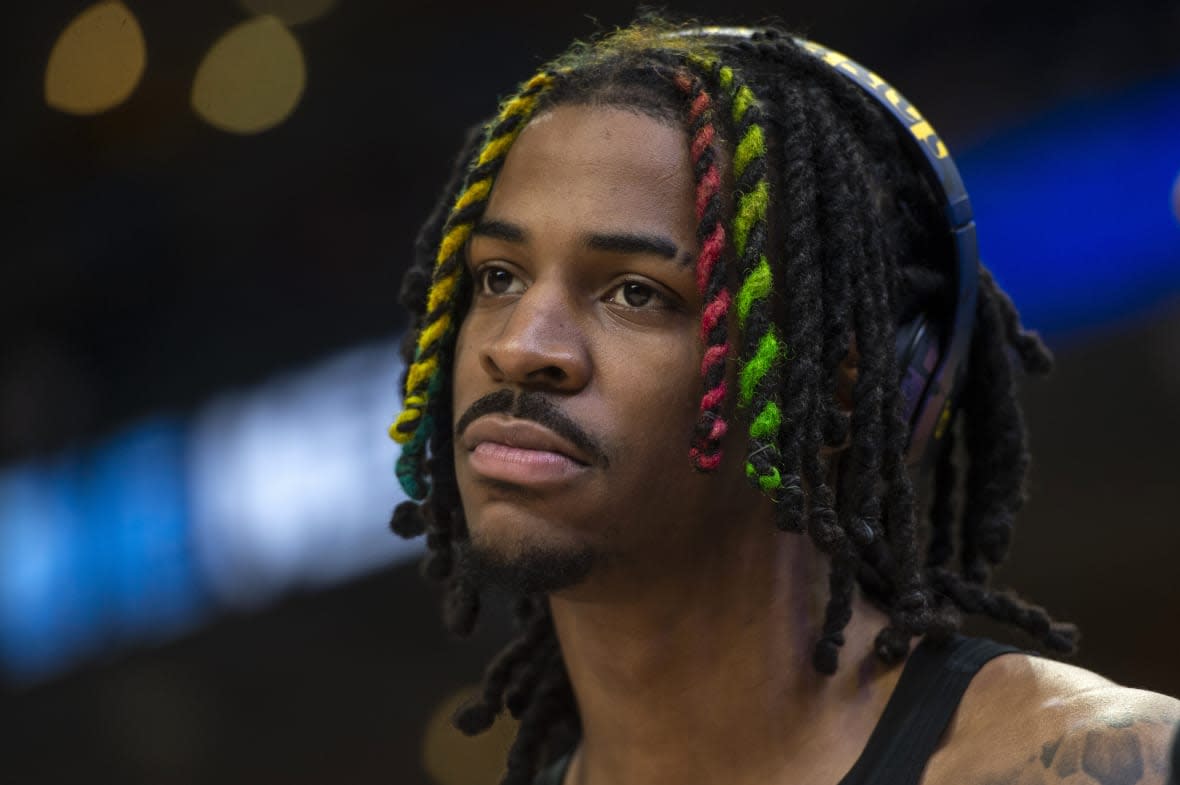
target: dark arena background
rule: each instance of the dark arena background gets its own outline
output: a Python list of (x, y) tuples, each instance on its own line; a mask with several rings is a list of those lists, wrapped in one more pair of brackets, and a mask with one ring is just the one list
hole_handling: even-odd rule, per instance
[[(5, 202), (0, 291), (0, 781), (7, 783), (374, 783), (473, 785), (495, 782), (511, 727), (468, 742), (444, 721), (505, 635), (504, 615), (488, 617), (471, 645), (446, 640), (432, 593), (415, 572), (420, 545), (395, 542), (384, 526), (398, 495), (385, 428), (397, 406), (395, 345), (404, 321), (394, 302), (415, 229), (433, 203), (466, 127), (492, 112), (497, 98), (572, 40), (628, 21), (632, 3), (398, 3), (367, 0), (70, 1), (11, 4), (0, 34)], [(1080, 662), (1127, 685), (1180, 694), (1179, 465), (1180, 419), (1180, 4), (1155, 0), (1075, 1), (745, 3), (676, 3), (667, 10), (730, 22), (772, 17), (873, 67), (923, 109), (955, 153), (976, 207), (983, 256), (1058, 357), (1056, 374), (1025, 389), (1034, 458), (1030, 495), (1004, 582), (1084, 629)]]

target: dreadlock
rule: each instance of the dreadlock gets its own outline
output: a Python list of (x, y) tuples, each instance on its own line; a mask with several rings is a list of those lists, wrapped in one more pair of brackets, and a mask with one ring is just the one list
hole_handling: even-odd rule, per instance
[[(651, 20), (596, 41), (579, 45), (523, 84), (482, 131), (471, 135), (445, 193), (420, 233), (400, 297), (414, 319), (406, 344), (405, 407), (389, 430), (404, 447), (396, 472), (410, 500), (396, 508), (390, 526), (401, 536), (427, 535), (426, 574), (446, 586), (445, 624), (460, 637), (469, 634), (479, 613), (479, 592), (457, 563), (456, 545), (468, 536), (453, 467), (450, 372), (455, 336), (471, 294), (460, 258), (512, 143), (533, 115), (562, 104), (621, 106), (685, 127), (690, 142), (699, 251), (695, 274), (701, 295), (702, 391), (697, 427), (689, 437), (689, 460), (702, 472), (718, 466), (729, 412), (741, 412), (748, 431), (745, 461), (748, 479), (777, 502), (776, 524), (784, 531), (805, 533), (830, 560), (829, 598), (812, 663), (822, 673), (834, 673), (857, 586), (890, 615), (874, 649), (886, 663), (903, 660), (914, 636), (944, 637), (958, 628), (961, 613), (983, 615), (1021, 629), (1050, 651), (1073, 652), (1077, 630), (1053, 621), (1045, 611), (988, 586), (991, 569), (1005, 558), (1015, 516), (1022, 504), (1028, 452), (1011, 356), (1025, 374), (1046, 374), (1052, 359), (1037, 335), (1025, 331), (1011, 302), (983, 267), (960, 411), (952, 420), (934, 471), (927, 552), (921, 553), (914, 486), (904, 461), (909, 435), (895, 349), (896, 326), (923, 312), (945, 320), (950, 306), (950, 240), (934, 192), (914, 166), (895, 122), (860, 89), (774, 28), (740, 39), (694, 35)], [(521, 721), (503, 784), (525, 785), (576, 741), (581, 725), (545, 596), (522, 597), (515, 611), (519, 633), (487, 667), (480, 695), (456, 715), (456, 726), (470, 735), (487, 729), (504, 708)], [(858, 361), (850, 414), (837, 400), (839, 368), (851, 349)], [(727, 388), (726, 362), (737, 356), (736, 395)], [(725, 194), (721, 161), (728, 161), (733, 189)], [(833, 460), (822, 459), (823, 447), (848, 447)]]

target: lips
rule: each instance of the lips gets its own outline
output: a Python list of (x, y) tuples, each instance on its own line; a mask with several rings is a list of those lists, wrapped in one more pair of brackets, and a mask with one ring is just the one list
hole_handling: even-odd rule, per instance
[(569, 441), (547, 428), (531, 421), (499, 416), (490, 415), (478, 418), (468, 426), (461, 437), (461, 442), (468, 452), (470, 464), (475, 473), (489, 479), (521, 485), (534, 486), (558, 485), (570, 481), (589, 469), (592, 462), (590, 456)]

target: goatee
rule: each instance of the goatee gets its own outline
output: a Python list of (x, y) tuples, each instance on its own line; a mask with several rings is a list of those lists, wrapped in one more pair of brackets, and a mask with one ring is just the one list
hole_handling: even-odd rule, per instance
[(459, 570), (479, 588), (493, 588), (521, 594), (550, 593), (579, 584), (588, 576), (597, 559), (597, 553), (590, 547), (574, 549), (545, 548), (536, 546), (526, 546), (518, 552), (507, 556), (499, 550), (465, 538), (458, 544)]

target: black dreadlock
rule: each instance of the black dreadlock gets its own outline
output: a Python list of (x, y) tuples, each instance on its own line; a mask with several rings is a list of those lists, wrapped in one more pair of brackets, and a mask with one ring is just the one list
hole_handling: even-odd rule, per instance
[[(749, 360), (764, 335), (779, 335), (790, 352), (748, 402), (750, 412), (784, 411), (752, 477), (776, 497), (780, 529), (807, 533), (831, 561), (830, 596), (813, 661), (818, 671), (834, 673), (857, 584), (891, 619), (876, 641), (876, 654), (890, 664), (904, 659), (913, 636), (944, 637), (958, 628), (960, 613), (984, 615), (1019, 628), (1053, 652), (1073, 652), (1077, 630), (1052, 621), (1045, 611), (987, 586), (991, 569), (1006, 556), (1015, 514), (1021, 508), (1029, 455), (1009, 352), (1027, 374), (1046, 374), (1052, 359), (1038, 337), (1023, 330), (1016, 309), (983, 268), (961, 407), (935, 466), (927, 553), (920, 555), (914, 487), (904, 461), (908, 437), (894, 346), (896, 326), (923, 312), (945, 321), (950, 307), (950, 244), (939, 204), (911, 158), (895, 122), (856, 86), (799, 48), (790, 35), (764, 28), (748, 39), (698, 38), (684, 47), (672, 46), (667, 24), (645, 22), (565, 55), (542, 93), (535, 78), (526, 92), (538, 110), (571, 103), (623, 106), (699, 131), (706, 122), (718, 122), (717, 137), (737, 140), (724, 154), (732, 162), (753, 124), (766, 143), (755, 173), (769, 182), (765, 226), (754, 225), (748, 242), (764, 242), (771, 270), (754, 271), (754, 260), (739, 259), (734, 277), (773, 276), (775, 292), (753, 301), (740, 343), (742, 362)], [(487, 729), (504, 706), (521, 721), (503, 784), (524, 785), (576, 741), (580, 722), (545, 596), (528, 596), (515, 609), (519, 633), (487, 668), (480, 697), (456, 715), (456, 726), (470, 735)], [(467, 535), (453, 467), (450, 374), (442, 370), (422, 416), (432, 419), (428, 458), (409, 461), (410, 482), (431, 483), (424, 503), (403, 502), (390, 524), (400, 536), (428, 535), (424, 573), (446, 586), (445, 620), (450, 631), (467, 636), (478, 616), (479, 592), (456, 562), (456, 544)], [(484, 166), (492, 143), (475, 133), (459, 158), (455, 174), (418, 238), (400, 298), (414, 318), (403, 353), (409, 366), (425, 320), (439, 237), (455, 225), (451, 207), (459, 199), (467, 213), (475, 211), (465, 173)], [(850, 416), (843, 413), (836, 397), (838, 369), (852, 345), (858, 359)], [(955, 498), (958, 475), (954, 430), (967, 458), (960, 514)], [(470, 297), (469, 282), (458, 282), (453, 313), (461, 320)], [(497, 133), (513, 132), (527, 120), (504, 109)], [(733, 210), (755, 189), (750, 176), (738, 177)], [(834, 466), (821, 459), (821, 447), (846, 445), (847, 452)], [(452, 347), (441, 341), (432, 345), (442, 369), (450, 369)], [(957, 547), (961, 569), (948, 568)], [(697, 183), (708, 175), (698, 158)]]

